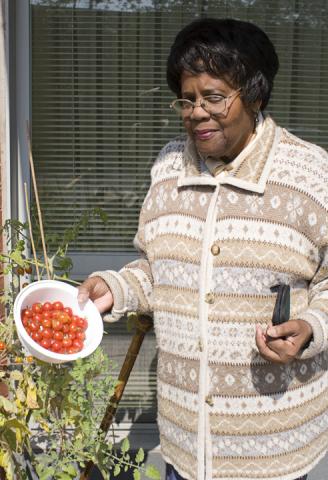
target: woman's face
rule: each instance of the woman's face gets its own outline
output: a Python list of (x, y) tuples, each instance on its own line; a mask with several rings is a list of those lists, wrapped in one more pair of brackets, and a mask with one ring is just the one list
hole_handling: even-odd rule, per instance
[[(194, 141), (198, 151), (204, 158), (209, 156), (215, 159), (223, 158), (226, 162), (231, 161), (240, 153), (249, 142), (253, 134), (255, 125), (255, 119), (254, 112), (258, 109), (254, 106), (245, 106), (241, 99), (240, 95), (236, 94), (228, 100), (228, 104), (229, 108), (222, 114), (214, 116), (205, 111), (201, 106), (196, 106), (189, 116), (183, 117), (183, 122), (188, 134)], [(181, 79), (181, 88), (182, 98), (188, 99), (199, 104), (200, 100), (205, 96), (216, 94), (227, 97), (237, 91), (224, 80), (212, 76), (207, 73), (193, 74), (184, 70)]]

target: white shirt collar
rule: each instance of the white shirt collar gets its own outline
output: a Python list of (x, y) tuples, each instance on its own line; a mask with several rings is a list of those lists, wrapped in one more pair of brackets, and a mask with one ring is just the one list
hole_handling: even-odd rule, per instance
[(251, 140), (247, 145), (240, 153), (232, 162), (227, 163), (222, 160), (218, 160), (208, 157), (205, 159), (201, 157), (206, 165), (210, 173), (217, 178), (221, 178), (234, 171), (238, 168), (251, 148), (255, 142), (258, 136), (262, 132), (264, 121), (264, 117), (260, 111), (258, 114), (256, 128)]

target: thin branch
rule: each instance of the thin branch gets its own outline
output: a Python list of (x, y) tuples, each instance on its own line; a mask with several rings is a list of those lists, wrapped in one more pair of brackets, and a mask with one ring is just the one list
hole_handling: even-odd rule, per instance
[(38, 265), (38, 260), (36, 255), (36, 251), (33, 237), (31, 220), (30, 215), (28, 198), (27, 185), (25, 181), (24, 183), (25, 197), (25, 201), (27, 216), (28, 220), (29, 232), (32, 250), (34, 259), (37, 276), (38, 281), (40, 281), (40, 275)]
[(30, 134), (28, 122), (27, 123), (27, 135), (29, 155), (29, 159), (31, 171), (33, 185), (36, 202), (37, 207), (38, 217), (39, 224), (41, 237), (44, 256), (46, 269), (48, 278), (49, 280), (51, 277), (49, 267), (47, 254), (44, 235), (42, 218), (37, 187), (33, 159), (31, 145)]

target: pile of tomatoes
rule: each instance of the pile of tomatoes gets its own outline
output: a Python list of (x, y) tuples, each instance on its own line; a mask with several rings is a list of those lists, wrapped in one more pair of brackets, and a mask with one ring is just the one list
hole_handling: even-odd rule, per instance
[(35, 303), (29, 308), (23, 309), (21, 313), (22, 323), (30, 337), (41, 346), (46, 349), (57, 353), (68, 354), (76, 353), (82, 350), (84, 345), (85, 335), (85, 331), (88, 327), (88, 323), (86, 319), (79, 316), (75, 315), (70, 307), (65, 307), (61, 301), (54, 301), (56, 302)]

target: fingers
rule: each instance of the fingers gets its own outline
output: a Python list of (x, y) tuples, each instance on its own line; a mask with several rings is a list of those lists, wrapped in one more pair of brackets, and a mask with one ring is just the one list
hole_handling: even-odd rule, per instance
[(90, 296), (90, 293), (93, 289), (94, 282), (90, 280), (92, 280), (92, 278), (88, 278), (90, 279), (86, 279), (78, 288), (78, 294), (77, 299), (80, 304), (86, 303)]
[(114, 301), (112, 293), (109, 287), (106, 283), (101, 277), (96, 276), (86, 279), (78, 288), (78, 294), (77, 299), (81, 306), (82, 306), (87, 302), (89, 298), (94, 302), (100, 313), (103, 313), (111, 309)]
[(78, 303), (82, 304), (86, 303), (89, 298), (89, 291), (82, 283), (82, 285), (78, 287), (78, 295), (77, 297)]
[(265, 334), (260, 326), (257, 327), (256, 336), (256, 343), (262, 357), (271, 362), (286, 364), (294, 359), (304, 344), (312, 335), (312, 328), (308, 323), (302, 320), (291, 320), (281, 325), (268, 327)]
[(287, 364), (293, 360), (297, 354), (299, 350), (299, 346), (296, 344), (291, 342), (287, 339), (276, 339), (272, 340), (268, 337), (266, 344), (269, 349), (276, 354), (279, 358), (279, 363)]
[(100, 277), (94, 276), (96, 277), (91, 277), (86, 279), (78, 288), (78, 302), (82, 304), (86, 302), (89, 298), (94, 301), (95, 300), (108, 292), (109, 288), (103, 279)]
[(273, 326), (269, 326), (267, 330), (267, 333), (270, 337), (275, 338), (287, 337), (292, 336), (299, 333), (300, 329), (300, 324), (298, 320), (291, 320), (289, 321), (284, 323), (280, 325)]
[(280, 356), (267, 345), (267, 337), (265, 333), (262, 329), (260, 325), (256, 325), (256, 335), (255, 339), (258, 350), (262, 357), (268, 361), (276, 363), (282, 363)]

